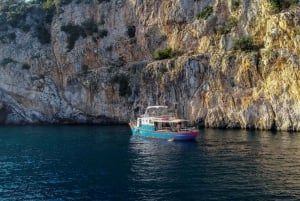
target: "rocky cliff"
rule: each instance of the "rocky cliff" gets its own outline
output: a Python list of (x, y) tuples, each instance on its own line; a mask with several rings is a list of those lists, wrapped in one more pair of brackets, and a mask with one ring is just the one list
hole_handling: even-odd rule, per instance
[[(164, 1), (154, 0), (131, 0), (81, 1), (75, 0), (64, 5), (55, 14), (49, 23), (44, 22), (45, 14), (37, 8), (26, 14), (23, 23), (30, 25), (31, 29), (9, 26), (0, 32), (0, 121), (5, 124), (10, 123), (125, 123), (143, 112), (147, 105), (160, 104), (169, 105), (180, 114), (202, 126), (211, 127), (270, 129), (296, 131), (300, 131), (300, 59), (300, 7), (294, 2), (277, 11), (269, 0), (246, 1), (232, 0), (177, 0)], [(37, 33), (41, 23), (51, 36), (49, 42), (42, 42)], [(175, 54), (153, 60), (153, 53), (159, 49), (163, 52), (168, 46)]]

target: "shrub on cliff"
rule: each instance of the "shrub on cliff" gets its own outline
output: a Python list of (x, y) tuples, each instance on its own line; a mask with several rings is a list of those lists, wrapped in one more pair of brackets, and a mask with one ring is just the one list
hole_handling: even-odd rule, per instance
[(74, 47), (76, 40), (81, 36), (85, 37), (85, 33), (81, 27), (77, 25), (74, 25), (70, 23), (69, 24), (62, 26), (61, 29), (63, 31), (67, 34), (67, 38), (68, 46), (67, 44), (68, 51), (72, 50)]
[(236, 26), (238, 26), (236, 25), (240, 22), (239, 21), (236, 17), (231, 16), (228, 21), (228, 25), (230, 29), (231, 29)]
[(154, 54), (153, 56), (155, 60), (160, 60), (162, 59), (171, 58), (172, 48), (168, 47), (167, 48), (159, 49), (155, 50)]
[(98, 3), (109, 2), (111, 0), (98, 0)]
[(118, 84), (119, 86), (119, 96), (122, 96), (131, 95), (131, 89), (129, 83), (129, 79), (126, 75), (122, 74), (118, 74), (120, 75), (114, 75), (111, 79), (111, 83), (114, 84)]
[(56, 10), (56, 11), (60, 12), (61, 10), (61, 6), (69, 4), (74, 0), (35, 0), (38, 4), (38, 2), (41, 3), (42, 3), (43, 7), (46, 9), (50, 9), (55, 8)]
[(93, 35), (91, 34), (96, 33), (98, 32), (98, 28), (94, 20), (93, 19), (90, 19), (86, 20), (86, 21), (82, 23), (82, 28), (86, 33), (88, 35)]
[(199, 18), (203, 19), (207, 19), (213, 12), (213, 7), (211, 6), (208, 6), (204, 7), (204, 8), (197, 16), (198, 19), (201, 19)]
[(271, 8), (274, 12), (280, 12), (281, 10), (289, 8), (291, 5), (298, 4), (299, 1), (297, 0), (268, 0), (269, 4), (270, 2)]
[(0, 63), (0, 65), (5, 66), (10, 63), (16, 63), (16, 61), (11, 58), (7, 57), (8, 58), (4, 58)]
[(93, 36), (93, 40), (96, 41), (97, 39), (106, 37), (108, 35), (108, 31), (105, 29), (99, 30), (97, 25), (94, 21), (93, 19), (89, 19), (81, 24), (82, 25), (74, 25), (71, 23), (66, 24), (68, 25), (63, 25), (61, 28), (61, 30), (65, 32), (67, 34), (67, 38), (68, 46), (67, 44), (68, 51), (72, 50), (74, 47), (75, 43), (80, 36), (84, 38), (88, 36)]
[(45, 44), (47, 44), (51, 42), (51, 36), (50, 31), (47, 30), (45, 26), (41, 25), (40, 25), (36, 27), (36, 34), (40, 42), (40, 43)]
[(16, 34), (14, 33), (9, 33), (5, 34), (6, 33), (2, 34), (1, 34), (0, 38), (0, 42), (2, 43), (6, 43), (15, 42), (16, 36)]
[(26, 15), (29, 11), (30, 8), (31, 10), (32, 5), (23, 1), (19, 0), (0, 0), (0, 26), (3, 25), (9, 25), (13, 27), (17, 27), (20, 24), (22, 24)]
[(236, 27), (239, 21), (238, 19), (234, 17), (230, 17), (228, 20), (227, 25), (220, 25), (219, 28), (218, 26), (216, 30), (218, 34), (225, 34), (229, 33), (232, 29), (232, 28)]
[(157, 60), (167, 59), (170, 58), (181, 55), (183, 53), (182, 51), (178, 49), (174, 49), (170, 47), (165, 47), (167, 48), (159, 49), (155, 50), (153, 56), (154, 59)]
[(108, 34), (108, 30), (104, 29), (102, 29), (98, 31), (98, 34), (100, 38), (103, 38), (107, 36)]
[(24, 70), (28, 70), (32, 67), (27, 63), (23, 63), (22, 68)]
[(250, 51), (254, 49), (253, 37), (249, 36), (248, 36), (246, 37), (245, 37), (235, 40), (233, 44), (233, 49), (236, 50), (246, 51)]
[(231, 3), (233, 11), (236, 11), (240, 6), (240, 1), (238, 0), (232, 0)]

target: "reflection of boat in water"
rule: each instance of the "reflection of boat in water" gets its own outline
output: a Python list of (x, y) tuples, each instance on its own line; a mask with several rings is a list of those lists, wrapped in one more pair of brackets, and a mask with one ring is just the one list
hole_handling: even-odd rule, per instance
[(187, 120), (178, 118), (172, 113), (168, 113), (168, 106), (149, 106), (146, 110), (145, 114), (138, 118), (137, 117), (137, 122), (133, 123), (133, 122), (129, 123), (133, 134), (138, 135), (143, 137), (163, 139), (172, 140), (194, 140), (197, 136), (199, 134), (199, 130), (192, 127), (187, 126)]

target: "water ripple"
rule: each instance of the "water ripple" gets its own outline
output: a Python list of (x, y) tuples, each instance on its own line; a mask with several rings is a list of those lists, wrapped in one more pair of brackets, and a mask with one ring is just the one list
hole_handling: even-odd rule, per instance
[(5, 201), (24, 200), (113, 200), (165, 201), (198, 200), (252, 200), (297, 200), (300, 196), (300, 138), (297, 134), (241, 131), (203, 130), (196, 141), (184, 143), (145, 139), (132, 137), (129, 129), (121, 127), (57, 127), (26, 127), (21, 129), (0, 127), (0, 198)]

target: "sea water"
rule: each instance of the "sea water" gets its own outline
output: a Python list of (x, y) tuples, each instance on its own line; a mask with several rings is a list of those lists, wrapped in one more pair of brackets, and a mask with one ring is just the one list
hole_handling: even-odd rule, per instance
[(238, 130), (202, 130), (196, 141), (188, 142), (172, 142), (139, 138), (132, 136), (129, 128), (125, 126), (111, 126), (107, 127), (95, 126), (9, 126), (0, 128), (0, 200), (120, 200), (149, 201), (214, 200), (300, 200), (300, 133), (278, 133)]

